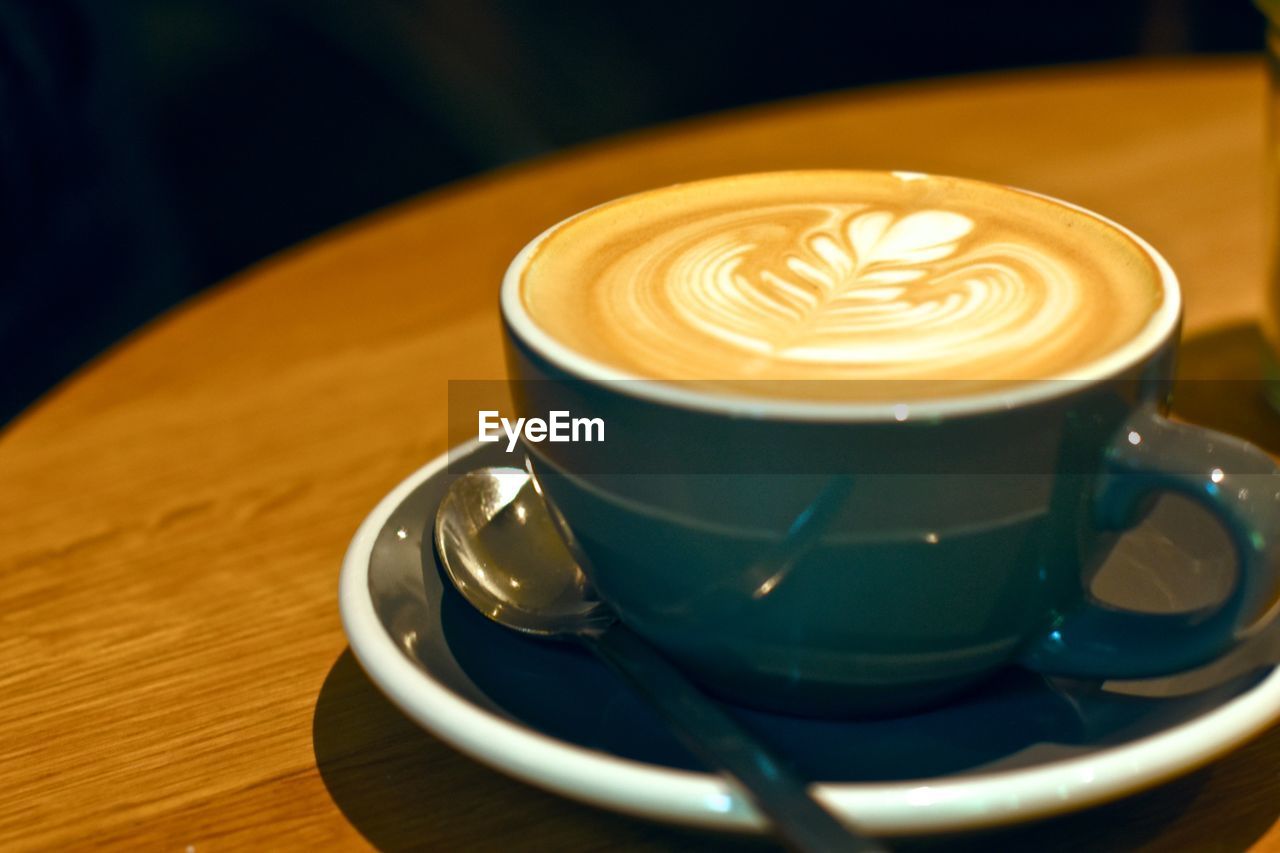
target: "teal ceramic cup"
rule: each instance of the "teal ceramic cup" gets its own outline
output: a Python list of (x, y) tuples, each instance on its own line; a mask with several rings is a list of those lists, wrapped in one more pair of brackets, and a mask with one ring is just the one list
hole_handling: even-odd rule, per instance
[[(519, 417), (542, 417), (559, 410), (603, 419), (605, 442), (525, 442), (518, 462), (526, 461), (595, 588), (629, 626), (650, 640), (715, 693), (747, 705), (798, 714), (839, 715), (894, 712), (934, 702), (1012, 664), (1052, 675), (1100, 679), (1156, 676), (1195, 667), (1227, 652), (1268, 613), (1277, 591), (1276, 543), (1280, 525), (1280, 478), (1269, 456), (1238, 439), (1165, 418), (1179, 331), (1182, 299), (1176, 276), (1156, 250), (1117, 224), (1107, 223), (1135, 241), (1157, 269), (1164, 299), (1141, 331), (1083, 375), (913, 401), (908, 382), (886, 387), (882, 403), (799, 402), (625, 376), (559, 343), (532, 320), (519, 295), (521, 272), (550, 230), (526, 247), (509, 268), (500, 294), (512, 391)], [(1164, 615), (1116, 609), (1089, 596), (1088, 581), (1126, 529), (1138, 522), (1161, 491), (1189, 495), (1222, 522), (1237, 550), (1239, 571), (1227, 600), (1205, 611)]]

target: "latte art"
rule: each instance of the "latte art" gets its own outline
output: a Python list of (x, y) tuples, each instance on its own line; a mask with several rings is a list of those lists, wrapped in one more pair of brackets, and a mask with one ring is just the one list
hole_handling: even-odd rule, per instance
[[(523, 298), (534, 320), (560, 341), (587, 356), (639, 377), (732, 383), (806, 379), (921, 380), (924, 394), (945, 394), (947, 380), (1004, 382), (1061, 376), (1131, 339), (1160, 301), (1153, 268), (1135, 245), (1100, 220), (1029, 194), (974, 182), (872, 173), (827, 173), (750, 176), (678, 186), (621, 200), (589, 212), (552, 232), (531, 261), (523, 279)], [(858, 397), (855, 384), (817, 393)], [(779, 385), (770, 394), (790, 393)]]
[[(694, 328), (744, 352), (784, 362), (874, 366), (880, 375), (925, 364), (960, 364), (1051, 335), (1069, 319), (1080, 296), (1067, 269), (1043, 252), (1015, 244), (978, 245), (962, 252), (961, 241), (975, 229), (971, 217), (944, 211), (920, 211), (901, 216), (856, 205), (779, 206), (752, 212), (748, 221), (732, 213), (698, 225), (698, 235), (683, 243), (675, 233), (670, 255), (656, 249), (643, 276), (618, 276), (613, 297), (637, 316), (669, 305), (671, 323), (657, 315), (646, 318), (649, 327), (675, 336)], [(778, 234), (766, 244), (749, 242), (750, 230), (791, 231), (782, 225), (770, 228), (760, 222), (801, 222), (819, 218), (822, 223), (799, 233)], [(646, 282), (660, 286), (661, 300), (646, 299)], [(674, 343), (664, 337), (651, 339), (652, 347), (663, 350)]]

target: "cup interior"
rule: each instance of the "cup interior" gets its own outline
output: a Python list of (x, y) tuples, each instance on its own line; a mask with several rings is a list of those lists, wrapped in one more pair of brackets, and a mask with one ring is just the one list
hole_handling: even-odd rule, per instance
[(945, 397), (914, 399), (898, 395), (890, 402), (855, 402), (831, 400), (795, 400), (738, 392), (709, 391), (683, 382), (645, 377), (624, 371), (565, 344), (542, 328), (531, 315), (521, 295), (523, 275), (544, 243), (564, 226), (609, 205), (625, 202), (630, 196), (593, 207), (551, 226), (525, 246), (508, 267), (501, 286), (500, 307), (506, 329), (518, 342), (568, 376), (597, 383), (612, 383), (616, 391), (657, 403), (736, 416), (785, 419), (878, 422), (973, 415), (1024, 406), (1068, 394), (1083, 386), (1113, 378), (1144, 362), (1178, 332), (1182, 308), (1181, 290), (1175, 272), (1155, 248), (1129, 229), (1097, 213), (1065, 201), (1023, 189), (999, 186), (998, 191), (1032, 197), (1088, 217), (1130, 241), (1154, 265), (1162, 299), (1136, 335), (1104, 356), (1065, 373), (997, 388), (950, 394)]

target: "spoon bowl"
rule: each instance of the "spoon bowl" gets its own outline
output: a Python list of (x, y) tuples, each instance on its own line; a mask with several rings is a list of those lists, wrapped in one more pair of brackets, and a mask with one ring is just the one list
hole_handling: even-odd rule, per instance
[(513, 629), (536, 635), (562, 635), (603, 628), (615, 621), (615, 614), (599, 599), (555, 527), (553, 518), (533, 479), (526, 471), (514, 468), (489, 468), (470, 471), (456, 480), (438, 509), (434, 541), (451, 582), (471, 605), (491, 619)]

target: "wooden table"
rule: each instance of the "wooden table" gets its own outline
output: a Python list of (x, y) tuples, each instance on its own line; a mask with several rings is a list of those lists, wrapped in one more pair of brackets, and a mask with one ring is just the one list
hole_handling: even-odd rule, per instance
[[(793, 167), (874, 167), (960, 174), (1012, 183), (1074, 200), (1132, 226), (1167, 253), (1187, 289), (1187, 368), (1208, 375), (1255, 375), (1253, 318), (1259, 310), (1264, 270), (1263, 201), (1264, 71), (1255, 58), (1168, 63), (1127, 63), (987, 76), (829, 95), (692, 121), (587, 147), (459, 184), (318, 238), (247, 272), (144, 329), (55, 390), (0, 435), (0, 848), (265, 849), (374, 845), (385, 848), (676, 849), (740, 844), (629, 820), (555, 798), (483, 768), (418, 730), (383, 700), (355, 665), (340, 628), (335, 589), (341, 555), (361, 518), (393, 484), (445, 447), (445, 380), (502, 376), (495, 292), (505, 263), (530, 236), (573, 211), (636, 189), (715, 174)], [(1082, 814), (960, 841), (977, 849), (1244, 849), (1280, 850), (1280, 729), (1210, 766), (1159, 789)], [(1241, 430), (1273, 450), (1280, 449), (1280, 427), (1251, 396), (1189, 403), (1185, 416)]]

